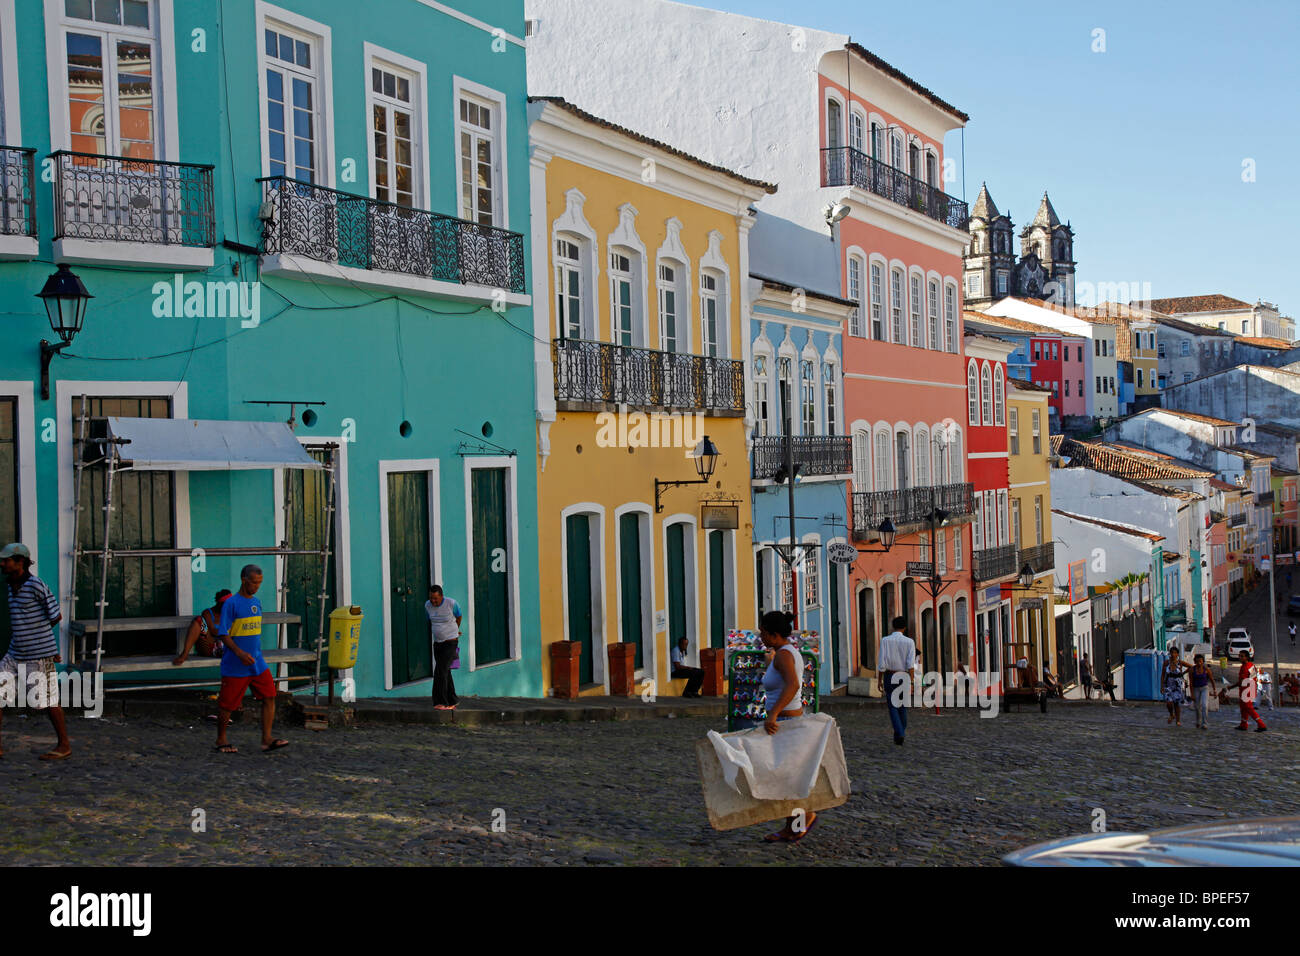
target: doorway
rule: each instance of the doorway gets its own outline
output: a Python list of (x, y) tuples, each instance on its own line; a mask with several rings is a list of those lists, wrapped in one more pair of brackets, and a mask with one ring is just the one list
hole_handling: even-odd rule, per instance
[(388, 472), (386, 477), (389, 587), (389, 626), (391, 681), (394, 686), (431, 678), (433, 673), (430, 628), (425, 605), (429, 583), (434, 583), (429, 546), (431, 540), (429, 472), (424, 471)]

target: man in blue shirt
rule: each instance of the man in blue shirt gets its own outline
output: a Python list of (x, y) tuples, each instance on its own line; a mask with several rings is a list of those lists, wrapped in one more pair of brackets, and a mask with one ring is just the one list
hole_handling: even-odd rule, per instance
[(241, 569), (241, 587), (238, 593), (229, 597), (222, 606), (218, 632), (226, 646), (221, 665), (221, 688), (218, 701), (218, 734), (215, 749), (222, 753), (238, 753), (237, 749), (227, 741), (226, 733), (231, 714), (238, 708), (246, 690), (251, 686), (254, 694), (262, 703), (262, 752), (268, 753), (287, 745), (287, 740), (272, 738), (272, 729), (275, 710), (276, 686), (261, 651), (261, 600), (255, 597), (264, 577), (260, 567), (250, 564)]

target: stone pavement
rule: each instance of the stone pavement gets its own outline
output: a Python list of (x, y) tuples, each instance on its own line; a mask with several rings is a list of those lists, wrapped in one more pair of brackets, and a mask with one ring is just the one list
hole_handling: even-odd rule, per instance
[[(717, 833), (706, 825), (693, 745), (721, 721), (708, 717), (498, 725), (376, 725), (312, 732), (288, 725), (279, 729), (293, 744), (272, 756), (259, 754), (253, 720), (243, 720), (230, 733), (242, 753), (228, 757), (212, 752), (214, 729), (208, 721), (167, 716), (70, 718), (75, 754), (66, 762), (43, 765), (34, 756), (53, 740), (44, 718), (6, 714), (0, 780), (6, 811), (0, 818), (0, 864), (584, 864), (996, 864), (1002, 853), (1033, 842), (1089, 831), (1095, 807), (1105, 811), (1110, 830), (1169, 826), (1232, 816), (1294, 812), (1296, 770), (1300, 768), (1300, 711), (1270, 714), (1272, 732), (1236, 733), (1231, 710), (1213, 715), (1211, 731), (1169, 727), (1160, 704), (1110, 706), (1094, 702), (981, 719), (973, 712), (946, 711), (942, 717), (914, 711), (907, 745), (895, 747), (879, 707), (837, 706), (854, 792), (848, 804), (829, 812), (801, 845), (767, 846), (759, 840), (767, 826)], [(206, 814), (206, 832), (191, 831), (196, 808)], [(492, 832), (494, 811), (504, 812), (505, 833)]]

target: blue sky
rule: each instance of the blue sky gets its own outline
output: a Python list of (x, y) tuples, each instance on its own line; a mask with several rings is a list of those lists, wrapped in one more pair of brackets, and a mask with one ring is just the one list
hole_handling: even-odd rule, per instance
[[(984, 180), (1001, 212), (1011, 212), (1017, 232), (1029, 221), (1046, 189), (1059, 216), (1075, 229), (1079, 282), (1149, 284), (1153, 298), (1221, 292), (1252, 302), (1259, 298), (1277, 303), (1285, 315), (1300, 316), (1300, 278), (1294, 237), (1300, 225), (1300, 190), (1293, 175), (1300, 157), (1300, 2), (1111, 2), (1059, 5), (1013, 0), (984, 4), (934, 0), (927, 3), (865, 3), (835, 0), (713, 0), (695, 5), (844, 33), (972, 117), (965, 131), (965, 196), (972, 202)], [(952, 133), (944, 153), (961, 161), (961, 133)], [(1105, 52), (1092, 52), (1096, 27), (1105, 30)], [(1243, 160), (1253, 159), (1255, 182), (1243, 182)], [(947, 191), (962, 196), (961, 173)]]

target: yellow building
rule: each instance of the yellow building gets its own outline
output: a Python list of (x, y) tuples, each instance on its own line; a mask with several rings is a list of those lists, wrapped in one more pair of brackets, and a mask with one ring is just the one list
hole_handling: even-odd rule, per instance
[[(609, 693), (611, 646), (634, 645), (637, 685), (666, 695), (682, 688), (670, 682), (670, 650), (682, 636), (688, 640), (687, 663), (697, 665), (701, 647), (721, 647), (727, 628), (753, 625), (754, 580), (746, 408), (749, 353), (747, 283), (750, 206), (775, 188), (695, 159), (665, 144), (601, 120), (556, 97), (530, 99), (532, 238), (538, 439), (539, 597), (544, 685), (554, 688), (550, 645), (563, 640), (582, 644), (579, 685), (583, 694)], [(698, 450), (706, 435), (719, 454), (706, 482), (697, 476)]]
[(1047, 428), (1050, 386), (1009, 378), (1007, 392), (1010, 519), (1013, 539), (1018, 548), (1017, 568), (1022, 571), (1027, 564), (1033, 573), (1032, 588), (1015, 591), (1014, 607), (1017, 639), (1029, 641), (1035, 648), (1034, 660), (1044, 663), (1055, 674), (1060, 673), (1056, 652), (1053, 603), (1054, 551), (1051, 518), (1049, 439)]

